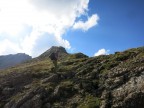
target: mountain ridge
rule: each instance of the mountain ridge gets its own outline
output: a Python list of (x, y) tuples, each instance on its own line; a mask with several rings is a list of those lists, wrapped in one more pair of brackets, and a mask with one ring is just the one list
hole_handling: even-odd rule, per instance
[(72, 54), (68, 53), (64, 47), (60, 46), (52, 46), (51, 48), (47, 50), (39, 56), (35, 58), (33, 58), (34, 61), (37, 60), (35, 61), (39, 60), (37, 61), (45, 59), (49, 59), (50, 54), (55, 53), (59, 54), (58, 55), (58, 60), (64, 60), (70, 58), (74, 58), (72, 59), (77, 58), (85, 58), (86, 57), (87, 59), (88, 56), (82, 53), (81, 52)]
[(0, 69), (3, 69), (17, 65), (21, 63), (32, 59), (32, 57), (24, 53), (19, 53), (15, 54), (3, 55), (0, 56)]

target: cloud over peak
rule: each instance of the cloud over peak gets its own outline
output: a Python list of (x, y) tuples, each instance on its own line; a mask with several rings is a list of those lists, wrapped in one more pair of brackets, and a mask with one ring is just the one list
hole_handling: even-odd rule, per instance
[[(69, 41), (64, 39), (63, 36), (67, 29), (73, 28), (77, 29), (81, 28), (78, 25), (84, 26), (83, 28), (85, 31), (97, 24), (97, 14), (92, 15), (86, 22), (79, 22), (81, 21), (75, 22), (77, 17), (78, 18), (82, 15), (86, 15), (87, 12), (88, 14), (88, 6), (89, 0), (0, 0), (0, 46), (2, 47), (0, 50), (0, 54), (8, 54), (7, 50), (11, 49), (11, 53), (19, 52), (23, 52), (33, 56), (33, 57), (36, 56), (41, 53), (39, 50), (35, 51), (41, 43), (38, 43), (41, 38), (47, 39), (47, 43), (45, 47), (49, 48), (52, 45), (60, 45), (66, 48), (71, 48)], [(9, 47), (7, 45), (6, 46), (5, 40), (6, 40), (13, 46)], [(54, 40), (52, 44), (50, 37), (53, 37)], [(23, 31), (25, 31), (25, 35), (21, 35)], [(41, 51), (44, 51), (45, 49), (43, 46)], [(31, 30), (27, 29), (31, 27)], [(16, 41), (13, 40), (18, 40)]]

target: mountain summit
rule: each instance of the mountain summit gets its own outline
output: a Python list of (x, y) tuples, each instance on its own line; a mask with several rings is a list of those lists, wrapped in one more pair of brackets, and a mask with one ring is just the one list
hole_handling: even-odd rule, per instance
[(59, 58), (62, 58), (66, 56), (67, 54), (68, 56), (68, 54), (64, 47), (58, 46), (53, 46), (45, 52), (38, 57), (41, 58), (45, 58), (49, 57), (51, 53), (58, 53)]

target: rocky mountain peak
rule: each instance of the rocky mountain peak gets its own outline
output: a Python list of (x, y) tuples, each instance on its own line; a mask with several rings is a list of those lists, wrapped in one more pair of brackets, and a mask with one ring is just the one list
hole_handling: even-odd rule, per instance
[(61, 46), (52, 46), (47, 52), (51, 53), (56, 52), (63, 53), (67, 53), (65, 48)]
[(38, 57), (43, 58), (49, 57), (51, 53), (58, 53), (58, 55), (60, 58), (66, 56), (64, 55), (68, 55), (68, 54), (65, 48), (61, 46), (53, 46), (45, 52)]

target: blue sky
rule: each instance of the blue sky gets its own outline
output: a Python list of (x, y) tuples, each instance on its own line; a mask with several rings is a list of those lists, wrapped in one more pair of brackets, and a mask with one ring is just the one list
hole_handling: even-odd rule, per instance
[(62, 46), (66, 48), (69, 53), (81, 52), (89, 56), (97, 56), (103, 54), (110, 54), (116, 51), (122, 51), (131, 48), (137, 47), (144, 46), (144, 0), (21, 0), (23, 1), (15, 0), (0, 0), (0, 55), (12, 54), (19, 53), (25, 53), (35, 57), (39, 55), (48, 49), (52, 46)]
[(110, 50), (109, 53), (113, 53), (116, 51), (122, 51), (131, 48), (137, 47), (144, 46), (144, 0), (91, 0), (89, 4), (89, 15), (93, 13), (97, 13), (101, 19), (98, 21), (98, 25), (90, 29), (88, 32), (76, 31), (75, 32), (71, 31), (65, 35), (66, 39), (70, 40), (71, 45), (74, 47), (76, 52), (79, 51), (91, 56), (98, 50), (102, 48), (107, 49), (105, 50)]

